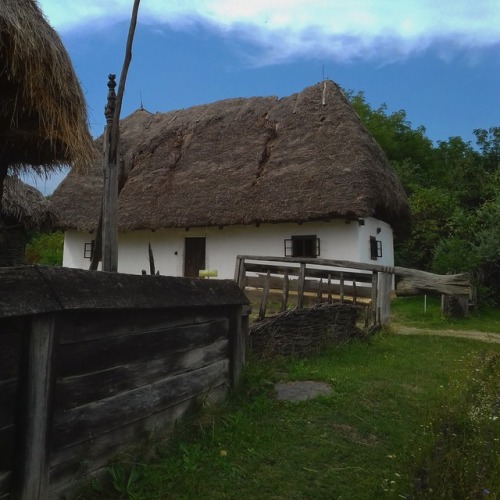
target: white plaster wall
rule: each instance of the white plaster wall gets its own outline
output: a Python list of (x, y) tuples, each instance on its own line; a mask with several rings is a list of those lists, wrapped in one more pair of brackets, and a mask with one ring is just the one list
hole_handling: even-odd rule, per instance
[[(263, 224), (259, 226), (227, 226), (222, 229), (212, 227), (208, 228), (174, 229), (155, 231), (139, 231), (119, 235), (118, 271), (123, 273), (140, 274), (143, 269), (149, 274), (148, 241), (152, 246), (156, 269), (163, 275), (183, 276), (183, 270), (185, 237), (206, 237), (206, 269), (217, 270), (219, 278), (232, 279), (234, 275), (235, 259), (237, 255), (275, 256), (280, 257), (284, 256), (284, 240), (296, 235), (316, 235), (320, 240), (320, 258), (393, 265), (392, 230), (388, 224), (372, 219), (366, 219), (363, 227), (355, 221), (347, 223), (343, 220), (333, 220), (329, 222), (315, 222), (300, 224)], [(63, 265), (87, 269), (90, 261), (83, 257), (84, 242), (91, 242), (93, 235), (74, 232), (66, 232), (65, 239)], [(383, 258), (376, 261), (370, 259), (369, 236), (375, 236), (383, 241)], [(376, 234), (377, 228), (381, 228), (380, 234)]]
[(64, 236), (63, 259), (63, 266), (73, 268), (88, 269), (90, 264), (90, 259), (84, 258), (84, 251), (85, 243), (90, 243), (95, 237), (93, 234), (74, 231), (66, 231)]
[[(393, 232), (390, 225), (382, 221), (372, 218), (366, 218), (364, 226), (360, 226), (360, 247), (359, 262), (372, 263), (381, 265), (394, 266)], [(375, 260), (370, 259), (370, 236), (374, 237), (382, 242), (382, 257)]]

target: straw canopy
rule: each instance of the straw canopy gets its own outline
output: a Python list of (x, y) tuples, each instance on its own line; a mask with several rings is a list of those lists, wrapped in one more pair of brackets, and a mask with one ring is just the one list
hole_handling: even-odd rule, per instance
[[(141, 109), (121, 121), (121, 140), (120, 149), (126, 177), (119, 201), (119, 227), (121, 231), (183, 227), (314, 221), (335, 218), (355, 219), (372, 216), (390, 223), (397, 232), (403, 233), (409, 222), (409, 208), (403, 188), (381, 149), (365, 128), (337, 85), (330, 81), (324, 81), (286, 98), (264, 97), (231, 99), (183, 110), (153, 114)], [(96, 162), (86, 177), (72, 170), (51, 198), (62, 228), (94, 232), (98, 220), (102, 193), (101, 164)]]
[(49, 202), (38, 190), (15, 177), (8, 176), (4, 182), (4, 190), (1, 208), (1, 215), (7, 226), (14, 225), (20, 225), (26, 229), (49, 229), (53, 225), (54, 219)]
[(0, 174), (9, 168), (14, 172), (28, 168), (40, 172), (47, 172), (62, 165), (80, 162), (84, 164), (93, 161), (93, 142), (88, 130), (85, 104), (81, 89), (68, 55), (63, 46), (59, 37), (46, 21), (34, 0), (2, 0), (0, 11)]

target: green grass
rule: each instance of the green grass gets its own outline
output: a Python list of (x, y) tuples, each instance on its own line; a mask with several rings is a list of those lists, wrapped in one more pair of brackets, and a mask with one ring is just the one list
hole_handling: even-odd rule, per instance
[(441, 313), (439, 297), (429, 296), (425, 299), (423, 295), (416, 297), (400, 297), (393, 300), (391, 306), (391, 323), (395, 325), (403, 325), (407, 327), (411, 327), (440, 330), (448, 329), (478, 331), (483, 332), (500, 333), (500, 309), (491, 309), (483, 310), (479, 313), (472, 312), (464, 318), (455, 319), (444, 317)]
[[(200, 413), (178, 426), (168, 441), (149, 445), (149, 457), (147, 461), (135, 453), (110, 466), (110, 477), (114, 484), (96, 486), (79, 498), (186, 499), (263, 498), (280, 499), (333, 498), (476, 498), (489, 491), (488, 499), (500, 497), (500, 346), (461, 339), (380, 334), (365, 343), (354, 343), (305, 359), (284, 359), (263, 363), (253, 359), (247, 364), (243, 389), (222, 405), (206, 406)], [(331, 385), (332, 393), (306, 402), (282, 402), (274, 398), (274, 382), (281, 380), (307, 380), (325, 381)]]

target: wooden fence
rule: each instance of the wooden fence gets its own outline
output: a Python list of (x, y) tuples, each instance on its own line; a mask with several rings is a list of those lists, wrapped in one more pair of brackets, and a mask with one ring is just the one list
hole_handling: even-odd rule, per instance
[(390, 319), (390, 306), (392, 293), (403, 296), (431, 293), (457, 297), (467, 302), (471, 293), (470, 277), (467, 273), (452, 275), (439, 275), (412, 269), (353, 262), (349, 261), (305, 258), (267, 257), (259, 256), (238, 256), (236, 261), (235, 280), (242, 290), (259, 289), (261, 296), (259, 318), (265, 317), (270, 291), (281, 294), (281, 311), (285, 310), (295, 297), (295, 307), (302, 308), (306, 300), (318, 302), (351, 302), (365, 307), (365, 324), (388, 324)]
[(235, 280), (242, 290), (254, 288), (261, 290), (261, 299), (259, 311), (259, 318), (265, 317), (270, 292), (279, 292), (282, 312), (291, 304), (299, 308), (304, 307), (305, 302), (348, 302), (365, 307), (365, 323), (370, 324), (387, 324), (390, 314), (390, 295), (393, 288), (393, 277), (394, 269), (388, 267), (335, 260), (304, 258), (266, 257), (256, 256), (238, 256), (236, 261)]
[(245, 356), (248, 300), (232, 280), (223, 281), (100, 273), (70, 269), (31, 266), (0, 269), (0, 498), (37, 499), (56, 498), (103, 467), (113, 455), (155, 431), (160, 431), (177, 420), (201, 397), (221, 398), (230, 386), (238, 383)]

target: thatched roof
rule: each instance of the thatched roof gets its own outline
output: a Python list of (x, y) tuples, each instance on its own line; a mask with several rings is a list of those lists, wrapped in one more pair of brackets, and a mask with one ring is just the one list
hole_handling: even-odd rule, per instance
[(7, 226), (11, 224), (21, 225), (26, 228), (35, 229), (47, 229), (51, 227), (54, 221), (54, 217), (51, 211), (50, 205), (46, 198), (39, 191), (33, 187), (28, 185), (17, 178), (8, 176), (4, 182), (4, 190), (1, 208), (1, 219), (5, 222)]
[[(373, 216), (389, 223), (397, 230), (408, 224), (409, 209), (403, 188), (379, 146), (366, 130), (336, 83), (327, 80), (286, 98), (262, 97), (232, 99), (172, 112), (152, 114), (141, 109), (121, 121), (121, 153), (128, 178), (119, 199), (119, 226), (121, 231), (178, 227), (212, 226), (321, 220), (339, 217), (348, 219)], [(102, 181), (101, 164), (96, 164), (85, 177), (73, 170), (57, 189), (52, 198), (61, 229), (95, 230), (99, 214)]]
[(0, 168), (24, 169), (28, 168), (46, 172), (59, 166), (80, 160), (85, 163), (91, 161), (93, 146), (91, 137), (88, 130), (85, 104), (81, 89), (67, 53), (59, 37), (43, 17), (35, 0), (1, 0), (0, 12)]

